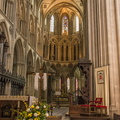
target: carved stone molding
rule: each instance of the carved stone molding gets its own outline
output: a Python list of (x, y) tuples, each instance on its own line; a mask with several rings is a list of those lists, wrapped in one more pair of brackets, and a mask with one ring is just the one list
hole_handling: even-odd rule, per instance
[(13, 32), (13, 27), (11, 26), (10, 25), (9, 30), (9, 31), (12, 36)]
[(90, 87), (89, 89), (90, 77), (90, 66), (93, 64), (89, 61), (91, 60), (85, 59), (80, 59), (78, 65), (79, 68), (85, 76), (86, 80), (85, 85), (86, 86), (82, 88), (82, 91), (81, 89), (83, 99), (88, 103), (89, 101), (89, 93), (90, 95), (89, 91)]

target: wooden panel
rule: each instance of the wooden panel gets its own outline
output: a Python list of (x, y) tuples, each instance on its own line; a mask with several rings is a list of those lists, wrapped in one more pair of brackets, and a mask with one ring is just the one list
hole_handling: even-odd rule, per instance
[(114, 114), (114, 120), (120, 120), (120, 115), (116, 114)]
[(81, 112), (82, 114), (82, 110), (81, 105), (70, 105), (69, 110), (69, 114), (72, 115), (70, 114), (75, 114), (80, 115)]
[(62, 118), (62, 116), (50, 116), (45, 119), (47, 120), (61, 120)]

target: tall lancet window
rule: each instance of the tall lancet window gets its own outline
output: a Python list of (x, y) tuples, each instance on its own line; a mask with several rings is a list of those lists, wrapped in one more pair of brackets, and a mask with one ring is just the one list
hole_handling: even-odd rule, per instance
[(79, 19), (77, 15), (76, 18), (76, 32), (79, 31)]
[(54, 16), (52, 14), (50, 21), (50, 32), (54, 32)]
[(68, 35), (68, 17), (67, 16), (63, 16), (62, 21), (62, 34), (64, 35)]

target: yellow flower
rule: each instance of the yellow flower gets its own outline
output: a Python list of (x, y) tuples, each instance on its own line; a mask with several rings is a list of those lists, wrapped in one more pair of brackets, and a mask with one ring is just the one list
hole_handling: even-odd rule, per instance
[(36, 106), (33, 105), (29, 108), (34, 108)]
[(38, 120), (38, 118), (34, 118), (34, 120)]
[(29, 112), (28, 117), (32, 117), (32, 113), (30, 113)]
[(41, 113), (37, 111), (38, 117)]

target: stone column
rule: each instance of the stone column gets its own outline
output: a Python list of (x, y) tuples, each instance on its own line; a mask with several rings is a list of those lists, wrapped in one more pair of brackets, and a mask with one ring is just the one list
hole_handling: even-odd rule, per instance
[[(120, 67), (120, 51), (119, 53), (120, 49), (120, 6), (119, 8), (120, 4), (120, 1), (119, 0), (115, 0), (115, 4), (116, 16), (116, 23), (117, 31), (116, 29), (117, 35), (116, 33), (117, 37), (117, 41), (118, 53), (118, 60), (119, 58), (118, 62), (118, 66)], [(117, 106), (116, 104), (118, 111), (119, 114), (120, 112), (120, 102), (118, 102), (120, 97), (119, 90), (120, 92), (120, 83), (119, 78), (120, 80), (120, 74), (118, 79), (116, 79), (117, 81), (116, 82), (116, 86), (115, 84), (116, 88), (117, 92), (118, 90), (117, 95)], [(120, 73), (120, 69), (118, 70), (119, 72), (118, 75)], [(119, 84), (118, 85), (118, 83), (119, 83)]]
[(74, 45), (71, 45), (71, 60), (74, 60)]
[(71, 61), (71, 47), (72, 46), (68, 45), (68, 60)]
[(3, 54), (3, 61), (2, 62), (4, 66), (6, 66), (7, 58), (7, 51), (9, 46), (7, 41), (6, 43), (5, 41), (4, 45)]
[(34, 96), (34, 81), (35, 77), (34, 73), (30, 72), (32, 73), (28, 72), (30, 73), (27, 73), (27, 77), (26, 86), (26, 94), (30, 96)]
[(3, 59), (3, 55), (4, 45), (4, 41), (6, 37), (5, 36), (4, 32), (0, 32), (0, 64), (2, 64)]
[(76, 83), (75, 78), (76, 77), (71, 77), (70, 80), (70, 92), (73, 93), (73, 101), (75, 101), (75, 93), (74, 93), (76, 88), (75, 83)]
[(51, 54), (51, 58), (53, 58), (51, 60), (54, 60), (53, 57), (54, 53), (54, 45), (52, 44), (51, 52), (52, 50)]
[(56, 44), (55, 51), (55, 57), (54, 55), (56, 61), (57, 59), (58, 61), (58, 46)]
[(70, 91), (71, 93), (75, 92), (75, 77), (70, 77)]
[(116, 41), (117, 43), (116, 28), (116, 22), (115, 9), (116, 9), (114, 5), (114, 0), (106, 0), (106, 7), (107, 27), (108, 42), (109, 56), (110, 69), (109, 70), (110, 74), (109, 72), (110, 76), (110, 112), (111, 114), (118, 111), (119, 107), (118, 109), (119, 103), (119, 82), (120, 84), (119, 80), (118, 65), (118, 56), (117, 45)]
[(59, 83), (60, 78), (58, 77), (59, 78), (55, 78), (56, 84), (56, 91), (60, 91), (59, 86), (60, 86)]
[(52, 84), (52, 88), (55, 92), (56, 88), (56, 80), (53, 80)]
[(64, 59), (62, 60), (66, 61), (66, 45), (64, 45), (64, 51), (63, 49), (64, 52), (63, 53)]
[(61, 61), (61, 51), (60, 53), (61, 49), (60, 51), (60, 45), (58, 45), (58, 60)]
[(76, 43), (76, 60), (78, 60), (78, 45)]
[(5, 95), (10, 95), (11, 93), (11, 82), (7, 81), (5, 85)]

